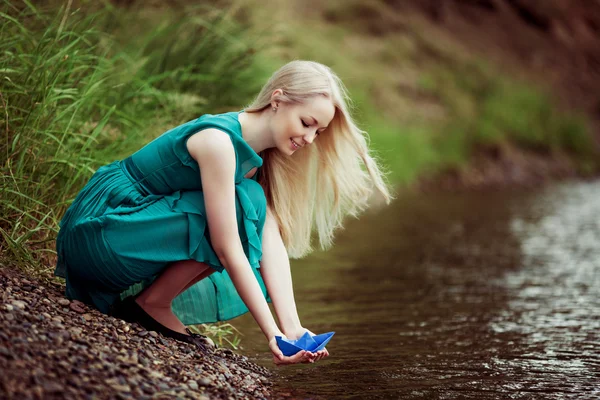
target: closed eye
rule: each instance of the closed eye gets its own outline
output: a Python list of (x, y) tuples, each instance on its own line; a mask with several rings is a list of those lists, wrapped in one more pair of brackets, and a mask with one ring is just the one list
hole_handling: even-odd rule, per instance
[(303, 119), (301, 119), (302, 125), (305, 127), (309, 127), (309, 125), (307, 125)]

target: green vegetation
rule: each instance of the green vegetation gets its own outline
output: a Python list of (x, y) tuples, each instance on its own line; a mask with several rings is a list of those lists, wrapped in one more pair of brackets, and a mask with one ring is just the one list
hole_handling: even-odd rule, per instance
[[(538, 152), (569, 154), (582, 172), (589, 173), (599, 170), (584, 117), (559, 112), (547, 94), (526, 85), (507, 80), (482, 62), (461, 56), (459, 51), (440, 38), (395, 18), (382, 2), (328, 2), (322, 17), (297, 16), (299, 10), (248, 5), (240, 8), (182, 7), (175, 10), (140, 4), (141, 8), (116, 8), (112, 5), (87, 2), (55, 6), (37, 6), (27, 0), (16, 5), (7, 0), (0, 0), (0, 129), (2, 136), (0, 147), (0, 263), (49, 276), (55, 263), (54, 240), (62, 214), (97, 167), (129, 154), (169, 128), (207, 112), (219, 112), (237, 109), (251, 100), (271, 72), (285, 61), (296, 58), (312, 59), (328, 64), (341, 76), (352, 94), (361, 126), (370, 133), (372, 145), (390, 171), (392, 183), (409, 184), (426, 173), (465, 166), (476, 146), (496, 146), (507, 141)], [(240, 341), (227, 323), (213, 333), (207, 325), (200, 330), (235, 347)], [(267, 21), (280, 20), (280, 26)]]
[(220, 347), (227, 345), (234, 349), (240, 348), (241, 338), (241, 333), (232, 324), (225, 322), (219, 322), (211, 324), (190, 325), (189, 328), (192, 332), (205, 335), (209, 337)]
[[(99, 166), (125, 156), (167, 129), (205, 112), (238, 107), (238, 102), (249, 101), (266, 75), (255, 60), (256, 50), (249, 45), (252, 39), (222, 11), (211, 9), (197, 10), (186, 17), (161, 12), (159, 24), (139, 35), (131, 29), (150, 24), (135, 12), (124, 14), (108, 6), (93, 11), (62, 7), (58, 10), (45, 11), (25, 2), (20, 9), (4, 0), (1, 17), (0, 90), (2, 105), (2, 132), (0, 178), (0, 231), (3, 237), (2, 258), (4, 264), (51, 271), (53, 263), (53, 242), (60, 218), (76, 194)], [(128, 42), (117, 40), (127, 37), (135, 38)], [(234, 39), (244, 36), (247, 42)]]

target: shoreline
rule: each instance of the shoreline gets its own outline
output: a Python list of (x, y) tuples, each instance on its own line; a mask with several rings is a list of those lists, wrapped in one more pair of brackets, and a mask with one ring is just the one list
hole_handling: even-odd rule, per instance
[(576, 160), (561, 152), (552, 153), (529, 150), (508, 143), (500, 145), (476, 148), (465, 166), (458, 168), (448, 168), (435, 173), (418, 178), (410, 188), (418, 192), (427, 193), (473, 190), (495, 190), (502, 189), (540, 187), (551, 183), (569, 180), (582, 180), (599, 178), (600, 172), (582, 174), (576, 164)]
[(271, 397), (271, 371), (226, 348), (213, 349), (207, 354), (200, 353), (193, 345), (176, 341), (153, 332), (148, 332), (138, 325), (108, 316), (80, 302), (67, 300), (63, 294), (64, 285), (29, 276), (22, 271), (0, 266), (0, 370), (0, 397), (24, 399), (31, 398), (49, 399), (82, 398), (154, 399), (161, 398), (208, 399), (258, 399)]

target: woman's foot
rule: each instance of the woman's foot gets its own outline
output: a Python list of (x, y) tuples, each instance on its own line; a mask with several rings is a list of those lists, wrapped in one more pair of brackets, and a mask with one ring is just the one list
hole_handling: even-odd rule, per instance
[(187, 335), (188, 333), (185, 326), (175, 315), (172, 310), (170, 305), (153, 305), (143, 302), (139, 297), (135, 299), (136, 304), (140, 307), (151, 317), (160, 324), (166, 327), (171, 330)]
[(169, 337), (179, 341), (196, 345), (201, 351), (206, 352), (209, 347), (214, 347), (214, 345), (206, 336), (193, 333), (188, 329), (177, 319), (177, 322), (183, 327), (182, 331), (173, 329), (154, 317), (145, 310), (134, 297), (128, 297), (113, 308), (111, 315), (115, 317), (120, 318), (132, 323), (137, 323), (149, 331), (155, 331), (166, 337)]

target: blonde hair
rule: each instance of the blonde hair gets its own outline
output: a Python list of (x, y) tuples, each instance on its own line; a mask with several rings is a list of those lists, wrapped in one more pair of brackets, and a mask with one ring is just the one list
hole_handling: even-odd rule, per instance
[(335, 230), (341, 227), (344, 218), (348, 215), (356, 216), (365, 209), (374, 185), (388, 204), (391, 197), (379, 166), (369, 152), (367, 134), (354, 123), (348, 109), (349, 97), (343, 83), (329, 67), (316, 62), (299, 60), (288, 63), (274, 73), (245, 112), (260, 112), (271, 106), (271, 95), (275, 89), (281, 89), (284, 94), (276, 100), (285, 103), (301, 103), (312, 96), (322, 95), (332, 100), (335, 110), (333, 120), (312, 144), (298, 150), (290, 157), (273, 148), (265, 150), (262, 155), (264, 163), (258, 181), (264, 189), (268, 204), (278, 222), (282, 237), (290, 257), (302, 257), (311, 251), (311, 234), (315, 229), (322, 249), (331, 247)]

